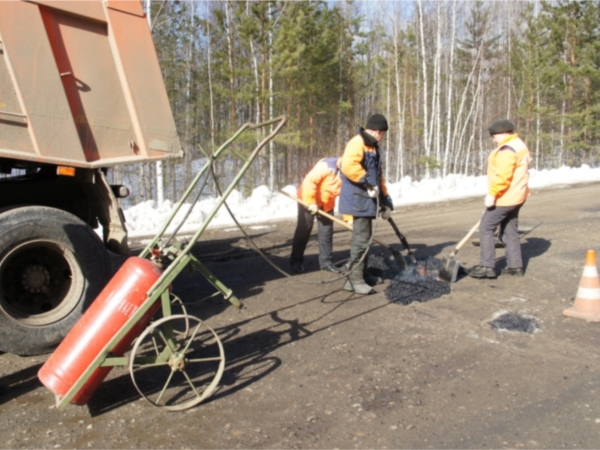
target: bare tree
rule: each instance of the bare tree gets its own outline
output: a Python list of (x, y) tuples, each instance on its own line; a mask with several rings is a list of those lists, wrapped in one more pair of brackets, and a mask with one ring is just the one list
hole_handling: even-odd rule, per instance
[(454, 59), (456, 40), (456, 26), (457, 4), (457, 0), (453, 0), (452, 5), (452, 19), (451, 26), (450, 49), (450, 53), (448, 63), (448, 71), (446, 93), (447, 93), (446, 106), (446, 138), (443, 161), (442, 163), (443, 167), (442, 176), (444, 177), (448, 174), (449, 156), (452, 141), (451, 141), (453, 117), (453, 97), (455, 81), (454, 80), (454, 72), (455, 70)]
[(429, 162), (430, 152), (429, 126), (428, 107), (428, 87), (427, 64), (425, 44), (425, 38), (423, 24), (423, 13), (422, 0), (417, 0), (418, 10), (419, 35), (420, 39), (419, 39), (421, 54), (422, 84), (423, 83), (422, 95), (423, 101), (423, 148), (425, 152), (425, 156), (427, 161), (425, 169), (425, 178), (430, 178)]

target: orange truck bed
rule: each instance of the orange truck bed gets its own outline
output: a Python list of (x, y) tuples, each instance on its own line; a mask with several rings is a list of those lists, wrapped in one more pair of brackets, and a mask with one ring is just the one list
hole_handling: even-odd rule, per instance
[(0, 158), (87, 168), (94, 168), (151, 161), (182, 156), (182, 151), (150, 32), (140, 1), (90, 0), (56, 1), (46, 0), (30, 1), (0, 1)]

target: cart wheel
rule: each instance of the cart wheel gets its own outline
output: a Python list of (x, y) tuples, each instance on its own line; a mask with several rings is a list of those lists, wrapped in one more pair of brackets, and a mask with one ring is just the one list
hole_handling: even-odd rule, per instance
[[(188, 317), (187, 309), (184, 303), (181, 298), (171, 292), (169, 293), (170, 299), (170, 305), (171, 311), (168, 317), (178, 315), (184, 315)], [(162, 308), (159, 308), (153, 317), (152, 322), (155, 322), (164, 317)], [(184, 332), (187, 336), (189, 329), (189, 321), (187, 326), (183, 329), (176, 331), (180, 332)]]
[[(190, 317), (187, 312), (184, 302), (176, 295), (171, 292), (170, 291), (171, 312), (171, 316), (178, 315), (186, 315), (185, 325), (173, 330), (173, 331), (177, 333), (181, 333), (180, 339), (186, 339), (188, 335), (190, 327), (189, 318)], [(160, 308), (157, 314), (161, 312)]]
[[(187, 310), (183, 301), (176, 295), (171, 292), (170, 294), (171, 312), (168, 317), (176, 315), (184, 315), (188, 318), (191, 317), (187, 315)], [(181, 339), (185, 339), (188, 335), (189, 331), (189, 320), (186, 319), (185, 326), (172, 330), (176, 333), (181, 333)], [(157, 321), (163, 317), (163, 311), (160, 307), (156, 312), (151, 320), (150, 326)], [(135, 338), (133, 343), (135, 346), (135, 342), (140, 339), (142, 335)]]
[(171, 292), (170, 293), (171, 306), (173, 314), (171, 315), (187, 315), (187, 310), (183, 301), (176, 295)]
[(133, 383), (140, 394), (153, 405), (172, 411), (184, 410), (197, 405), (212, 394), (223, 374), (225, 363), (224, 350), (221, 342), (214, 330), (199, 319), (193, 316), (182, 314), (164, 317), (148, 326), (135, 342), (129, 360), (129, 369)]

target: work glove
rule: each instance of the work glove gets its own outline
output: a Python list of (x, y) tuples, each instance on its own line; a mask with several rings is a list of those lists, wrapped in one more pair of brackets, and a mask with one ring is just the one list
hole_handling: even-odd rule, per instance
[(382, 205), (389, 208), (392, 212), (393, 210), (393, 202), (391, 196), (388, 195), (384, 197), (382, 201)]
[(392, 209), (391, 208), (387, 206), (383, 206), (380, 211), (380, 216), (385, 220), (387, 220), (391, 218)]
[(487, 195), (486, 196), (484, 202), (486, 208), (490, 208), (494, 206), (496, 201), (496, 198), (493, 196), (489, 194)]
[(318, 208), (317, 204), (311, 204), (307, 206), (308, 211), (312, 214), (314, 215), (317, 214)]
[(378, 195), (379, 191), (377, 186), (373, 186), (368, 184), (366, 186), (368, 196), (371, 198), (376, 198)]

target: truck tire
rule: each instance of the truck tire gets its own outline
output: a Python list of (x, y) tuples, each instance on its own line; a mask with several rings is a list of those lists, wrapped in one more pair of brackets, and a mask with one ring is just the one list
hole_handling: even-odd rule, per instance
[(111, 274), (108, 254), (101, 240), (89, 226), (72, 214), (53, 208), (38, 206), (28, 206), (13, 209), (0, 213), (0, 351), (22, 355), (36, 355), (50, 352), (58, 345), (107, 283)]

